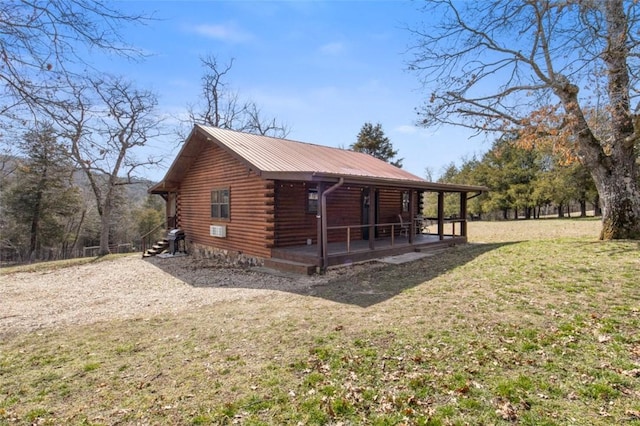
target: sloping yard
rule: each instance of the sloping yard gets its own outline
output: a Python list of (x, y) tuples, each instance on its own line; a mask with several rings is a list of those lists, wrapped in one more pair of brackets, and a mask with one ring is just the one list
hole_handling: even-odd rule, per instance
[(400, 267), (374, 263), (335, 270), (323, 277), (276, 276), (257, 271), (235, 270), (188, 258), (145, 261), (132, 256), (58, 269), (1, 273), (0, 291), (0, 424), (377, 424), (579, 424), (640, 424), (640, 245), (636, 242), (597, 242), (598, 221), (585, 219), (470, 223), (472, 243)]

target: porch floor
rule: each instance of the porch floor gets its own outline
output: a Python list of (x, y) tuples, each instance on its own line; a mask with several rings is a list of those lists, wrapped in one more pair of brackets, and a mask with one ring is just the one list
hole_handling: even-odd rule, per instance
[[(466, 237), (446, 235), (442, 241), (437, 234), (418, 234), (414, 236), (413, 243), (409, 243), (408, 238), (403, 236), (394, 238), (393, 245), (390, 237), (375, 238), (374, 250), (369, 249), (369, 240), (355, 240), (350, 242), (349, 251), (346, 242), (334, 242), (328, 244), (328, 254), (329, 266), (346, 264), (417, 251), (422, 251), (466, 243)], [(313, 244), (276, 248), (272, 249), (272, 258), (292, 261), (319, 266), (322, 261), (318, 256), (318, 244)]]

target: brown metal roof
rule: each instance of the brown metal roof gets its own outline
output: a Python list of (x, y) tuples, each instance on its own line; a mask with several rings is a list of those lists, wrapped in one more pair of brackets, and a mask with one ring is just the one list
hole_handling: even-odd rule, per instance
[(347, 150), (277, 138), (256, 135), (210, 127), (199, 126), (202, 131), (222, 145), (235, 153), (264, 174), (273, 173), (307, 173), (340, 175), (346, 177), (351, 176), (423, 181), (422, 179), (414, 175), (367, 154)]
[(265, 179), (282, 180), (337, 180), (342, 177), (349, 182), (401, 185), (424, 189), (466, 192), (487, 190), (483, 187), (478, 187), (432, 183), (401, 169), (367, 154), (341, 149), (284, 139), (257, 135), (212, 127), (196, 125), (162, 182), (150, 189), (150, 192), (164, 192), (171, 189), (179, 182), (206, 143), (214, 143), (227, 150), (239, 160)]

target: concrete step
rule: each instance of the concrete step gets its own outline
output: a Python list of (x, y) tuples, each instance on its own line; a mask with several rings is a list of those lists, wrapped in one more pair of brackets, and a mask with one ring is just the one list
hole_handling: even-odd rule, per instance
[(264, 260), (264, 267), (278, 270), (282, 271), (289, 272), (306, 275), (312, 275), (316, 272), (316, 267), (315, 265), (298, 262), (289, 260), (272, 258)]
[(415, 251), (419, 253), (422, 253), (428, 256), (434, 256), (442, 253), (447, 251), (456, 245), (453, 243), (443, 243), (441, 244), (432, 245), (425, 247), (418, 247)]

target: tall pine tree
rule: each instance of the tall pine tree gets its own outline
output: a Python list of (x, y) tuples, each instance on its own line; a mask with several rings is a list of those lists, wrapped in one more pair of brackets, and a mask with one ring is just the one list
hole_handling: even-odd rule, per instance
[(357, 141), (349, 147), (354, 151), (366, 153), (391, 164), (397, 167), (402, 167), (402, 158), (392, 161), (396, 156), (398, 151), (393, 149), (393, 147), (388, 137), (386, 137), (380, 123), (378, 123), (374, 126), (371, 122), (367, 122), (362, 127), (357, 137)]
[(43, 247), (61, 246), (66, 221), (78, 208), (79, 200), (77, 189), (73, 187), (72, 177), (73, 169), (63, 146), (57, 142), (53, 129), (49, 124), (25, 133), (24, 139), (17, 144), (25, 156), (17, 169), (15, 182), (7, 191), (4, 197), (4, 211), (7, 221), (14, 225), (12, 235), (7, 236), (14, 240), (12, 246), (19, 248), (21, 254), (31, 260), (38, 258), (38, 251)]

